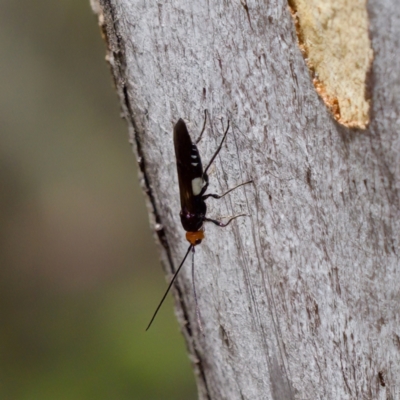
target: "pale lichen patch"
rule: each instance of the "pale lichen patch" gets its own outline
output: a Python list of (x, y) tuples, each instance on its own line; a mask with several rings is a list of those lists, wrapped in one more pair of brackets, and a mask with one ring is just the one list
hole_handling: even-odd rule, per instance
[(299, 44), (312, 75), (315, 88), (337, 121), (345, 126), (364, 129), (369, 124), (369, 101), (366, 88), (366, 81), (373, 57), (373, 53), (368, 32), (368, 16), (366, 6), (366, 0), (288, 0), (295, 21)]

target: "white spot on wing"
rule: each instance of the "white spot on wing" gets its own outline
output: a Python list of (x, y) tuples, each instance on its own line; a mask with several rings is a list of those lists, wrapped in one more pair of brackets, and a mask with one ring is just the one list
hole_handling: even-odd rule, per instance
[(193, 179), (191, 183), (192, 183), (192, 189), (193, 193), (195, 196), (199, 194), (201, 194), (200, 193), (202, 189), (203, 183), (203, 179), (200, 177)]

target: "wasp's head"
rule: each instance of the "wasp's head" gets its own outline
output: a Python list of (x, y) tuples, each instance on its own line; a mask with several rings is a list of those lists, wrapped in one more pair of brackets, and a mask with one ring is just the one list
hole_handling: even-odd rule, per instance
[(186, 232), (186, 238), (188, 241), (192, 246), (195, 246), (201, 243), (204, 238), (204, 231), (202, 230), (198, 230), (200, 231), (190, 232)]

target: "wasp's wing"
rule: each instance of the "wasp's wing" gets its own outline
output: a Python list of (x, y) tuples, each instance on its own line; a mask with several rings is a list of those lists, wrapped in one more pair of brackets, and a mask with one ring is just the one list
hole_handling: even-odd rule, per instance
[(179, 119), (174, 128), (174, 143), (177, 166), (178, 178), (180, 191), (181, 207), (191, 213), (195, 213), (194, 204), (194, 197), (199, 195), (203, 186), (203, 169), (200, 156), (196, 145), (192, 142), (185, 123), (182, 119)]

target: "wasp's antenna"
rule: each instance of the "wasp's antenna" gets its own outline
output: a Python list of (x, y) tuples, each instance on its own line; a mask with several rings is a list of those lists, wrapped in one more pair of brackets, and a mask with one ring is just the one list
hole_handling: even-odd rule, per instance
[(200, 331), (203, 332), (203, 330), (200, 316), (200, 312), (198, 304), (197, 295), (195, 285), (194, 266), (194, 262), (195, 248), (196, 247), (192, 246), (192, 278), (193, 290), (195, 302), (195, 307), (197, 320), (199, 327)]
[[(176, 271), (165, 293), (162, 298), (153, 315), (146, 329), (146, 331), (149, 329), (153, 322), (166, 297), (174, 282), (187, 257), (190, 251), (193, 249), (193, 255), (194, 253), (194, 246), (190, 245), (180, 265)], [(197, 306), (197, 300), (196, 302), (196, 308)]]

